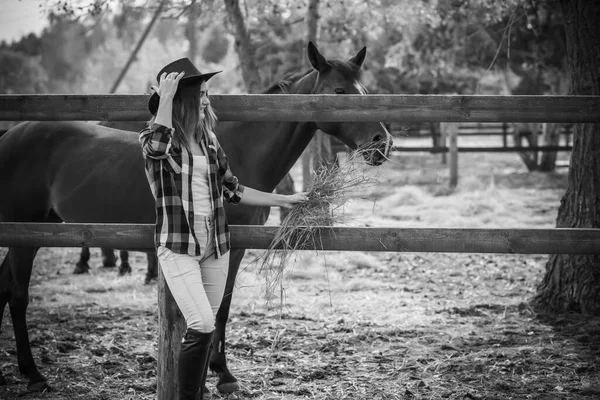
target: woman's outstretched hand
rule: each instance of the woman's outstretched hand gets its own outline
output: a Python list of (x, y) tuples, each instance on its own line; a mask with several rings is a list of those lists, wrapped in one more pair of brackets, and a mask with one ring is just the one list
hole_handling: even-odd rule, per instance
[(293, 207), (294, 205), (308, 201), (308, 197), (307, 192), (299, 192), (301, 193), (297, 193), (290, 195), (283, 195), (281, 196), (281, 200), (282, 204), (280, 204), (280, 207), (289, 208)]
[(160, 77), (159, 86), (151, 86), (151, 89), (157, 93), (161, 98), (172, 99), (177, 91), (179, 82), (183, 76), (184, 76), (185, 72), (179, 72), (181, 73), (174, 72), (167, 74), (165, 71)]

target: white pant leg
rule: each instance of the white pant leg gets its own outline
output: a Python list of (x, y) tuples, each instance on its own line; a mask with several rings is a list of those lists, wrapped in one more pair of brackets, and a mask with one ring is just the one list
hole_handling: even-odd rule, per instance
[[(204, 289), (203, 276), (199, 264), (198, 257), (192, 257), (188, 255), (175, 253), (161, 245), (157, 250), (157, 254), (161, 268), (167, 284), (179, 308), (185, 319), (187, 328), (191, 328), (201, 332), (208, 333), (213, 331), (215, 322), (211, 302)], [(214, 297), (213, 293), (210, 298)]]
[(201, 261), (200, 268), (205, 292), (213, 312), (213, 317), (215, 316), (221, 304), (224, 293), (228, 272), (230, 252), (228, 252), (217, 259), (213, 255)]
[(216, 248), (213, 216), (195, 216), (195, 231), (198, 239), (206, 243), (203, 249), (204, 253), (200, 259), (200, 267), (205, 290), (213, 312), (213, 316), (216, 316), (221, 303), (225, 288), (228, 271), (230, 254), (229, 252), (217, 259), (215, 258)]

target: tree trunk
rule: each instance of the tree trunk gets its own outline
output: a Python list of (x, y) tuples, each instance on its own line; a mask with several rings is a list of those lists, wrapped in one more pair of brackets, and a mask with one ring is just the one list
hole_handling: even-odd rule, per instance
[(232, 26), (235, 39), (235, 48), (240, 61), (240, 67), (242, 71), (242, 75), (246, 88), (249, 93), (258, 93), (262, 90), (261, 80), (258, 71), (258, 67), (254, 58), (256, 50), (251, 40), (245, 24), (244, 18), (239, 7), (239, 0), (225, 0), (226, 11), (230, 22)]
[[(579, 123), (574, 125), (573, 144), (569, 173), (567, 190), (561, 201), (557, 221), (557, 227), (582, 228), (600, 228), (600, 123), (586, 124)], [(562, 312), (571, 311), (600, 316), (600, 255), (553, 255), (547, 263), (545, 276), (533, 301), (536, 308), (546, 311)], [(600, 95), (600, 37), (600, 2), (584, 0), (560, 0), (564, 15), (567, 44), (567, 53), (571, 83), (571, 95)]]
[(195, 0), (193, 0), (189, 7), (188, 14), (188, 19), (185, 30), (186, 36), (188, 40), (189, 45), (188, 54), (188, 58), (195, 64), (197, 63), (198, 43), (197, 36), (198, 26), (197, 22), (200, 11), (200, 4)]
[[(528, 146), (533, 147), (538, 147), (538, 138), (539, 126), (542, 124), (536, 123), (515, 123), (513, 126), (513, 139), (515, 147), (524, 147)], [(536, 171), (538, 168), (538, 152), (537, 151), (520, 151), (519, 155), (529, 171)], [(524, 141), (525, 138), (526, 144)]]
[[(305, 191), (312, 182), (312, 176), (311, 172), (319, 168), (322, 163), (332, 162), (333, 158), (331, 147), (331, 141), (330, 136), (320, 131), (317, 131), (309, 146), (303, 156), (302, 162), (303, 170), (304, 189)], [(306, 13), (306, 43), (310, 42), (317, 43), (318, 39), (318, 34), (319, 6), (320, 0), (309, 0)], [(310, 67), (306, 54), (304, 57), (304, 64), (306, 68)]]
[[(544, 123), (543, 135), (542, 135), (545, 146), (558, 146), (560, 141), (560, 136), (559, 132), (560, 128), (560, 125), (556, 123)], [(558, 151), (546, 151), (541, 153), (541, 159), (539, 165), (539, 171), (546, 172), (551, 172), (555, 170)]]

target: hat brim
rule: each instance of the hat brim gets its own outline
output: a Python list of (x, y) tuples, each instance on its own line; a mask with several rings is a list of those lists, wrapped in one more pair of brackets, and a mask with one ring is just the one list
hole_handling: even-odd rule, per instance
[[(211, 77), (223, 71), (214, 72), (203, 74), (186, 77), (184, 77), (180, 80), (178, 85), (178, 89), (184, 86), (195, 83), (204, 81), (208, 81)], [(159, 105), (160, 97), (155, 91), (151, 96), (148, 102), (148, 109), (152, 115), (156, 115)]]

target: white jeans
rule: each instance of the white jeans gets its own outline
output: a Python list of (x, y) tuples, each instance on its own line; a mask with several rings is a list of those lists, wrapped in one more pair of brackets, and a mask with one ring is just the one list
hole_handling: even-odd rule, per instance
[[(204, 255), (196, 257), (175, 253), (163, 246), (158, 246), (157, 255), (165, 280), (179, 308), (185, 319), (187, 328), (191, 328), (201, 332), (208, 333), (214, 331), (215, 317), (221, 303), (224, 292), (228, 271), (230, 252), (226, 253), (219, 258), (215, 258), (212, 249), (213, 244), (207, 242)], [(209, 233), (206, 237), (212, 237)]]

